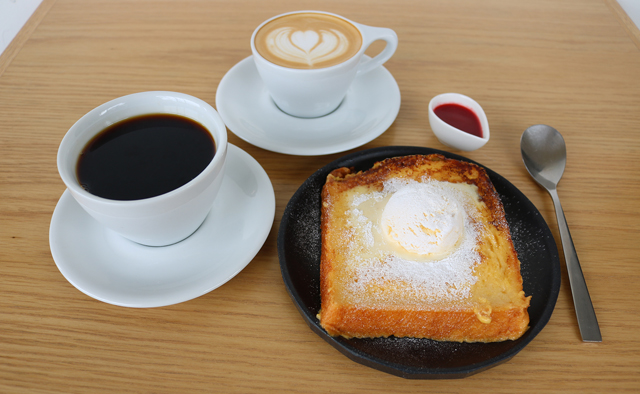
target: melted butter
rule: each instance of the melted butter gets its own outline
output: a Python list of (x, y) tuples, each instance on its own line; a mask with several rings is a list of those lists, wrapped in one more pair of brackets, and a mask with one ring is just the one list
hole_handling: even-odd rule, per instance
[(479, 321), (484, 324), (488, 324), (491, 323), (492, 319), (491, 317), (492, 309), (491, 305), (487, 299), (481, 297), (476, 305), (473, 309), (474, 312)]

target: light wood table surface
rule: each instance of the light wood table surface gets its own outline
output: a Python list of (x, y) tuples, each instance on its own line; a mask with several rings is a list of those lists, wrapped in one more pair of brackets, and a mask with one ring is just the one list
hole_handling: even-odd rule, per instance
[[(302, 392), (306, 393), (377, 392), (509, 393), (516, 392), (640, 393), (640, 66), (640, 34), (614, 0), (440, 0), (212, 1), (113, 1), (45, 0), (0, 61), (0, 393), (191, 392)], [(464, 155), (500, 173), (524, 193), (542, 213), (561, 249), (552, 200), (527, 174), (518, 151), (521, 133), (530, 125), (544, 123), (556, 127), (567, 141), (568, 161), (559, 192), (602, 330), (603, 343), (583, 343), (579, 335), (563, 257), (561, 294), (547, 327), (522, 351), (507, 363), (461, 380), (407, 380), (352, 362), (311, 331), (290, 300), (281, 277), (276, 247), (277, 231), (287, 202), (304, 180), (325, 164), (347, 153), (308, 157), (288, 156), (260, 149), (229, 133), (229, 141), (252, 155), (269, 174), (276, 193), (276, 218), (268, 239), (256, 257), (238, 276), (212, 292), (187, 302), (161, 308), (131, 309), (109, 305), (86, 296), (65, 280), (54, 263), (49, 249), (49, 226), (53, 210), (65, 188), (56, 171), (57, 146), (70, 126), (89, 110), (113, 98), (140, 91), (171, 90), (196, 96), (214, 105), (218, 82), (233, 65), (250, 55), (249, 38), (255, 26), (272, 15), (299, 9), (320, 9), (337, 13), (365, 24), (390, 27), (398, 33), (400, 43), (395, 56), (384, 65), (398, 81), (403, 101), (396, 121), (382, 136), (355, 150), (394, 145), (426, 146)], [(433, 95), (455, 91), (473, 97), (486, 109), (491, 129), (491, 140), (484, 148), (468, 153), (450, 150), (438, 142), (428, 125), (427, 106)]]

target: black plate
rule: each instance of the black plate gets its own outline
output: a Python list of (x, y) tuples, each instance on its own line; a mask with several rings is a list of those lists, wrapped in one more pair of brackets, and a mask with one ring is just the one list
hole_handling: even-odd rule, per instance
[(414, 147), (384, 147), (366, 150), (347, 155), (327, 165), (316, 172), (304, 182), (291, 199), (286, 208), (281, 222), (278, 237), (278, 252), (282, 275), (289, 294), (300, 312), (313, 331), (349, 358), (364, 365), (401, 377), (418, 379), (461, 378), (486, 370), (510, 359), (526, 346), (546, 325), (554, 309), (560, 287), (561, 275), (557, 248), (553, 237), (546, 223), (536, 208), (519, 190), (503, 177), (485, 167), (502, 200), (515, 247), (520, 260), (525, 294), (533, 296), (529, 307), (530, 329), (518, 340), (487, 344), (471, 343), (440, 342), (426, 339), (402, 338), (347, 339), (340, 337), (331, 337), (322, 329), (316, 316), (320, 308), (320, 290), (319, 275), (321, 243), (320, 217), (321, 191), (329, 172), (340, 167), (353, 167), (357, 170), (368, 170), (375, 162), (391, 157), (415, 154), (427, 154), (438, 153), (450, 158), (479, 164), (468, 159), (451, 153), (428, 148)]

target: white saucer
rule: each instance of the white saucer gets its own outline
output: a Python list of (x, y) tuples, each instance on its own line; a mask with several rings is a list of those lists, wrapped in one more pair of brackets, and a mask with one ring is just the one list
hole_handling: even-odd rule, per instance
[(68, 191), (64, 192), (53, 213), (50, 228), (50, 245), (52, 256), (61, 273), (71, 284), (84, 293), (103, 302), (126, 307), (159, 307), (183, 302), (210, 292), (233, 278), (254, 258), (264, 243), (274, 222), (275, 210), (275, 199), (274, 190), (268, 175), (256, 160), (236, 146), (229, 144), (226, 171), (220, 191), (211, 211), (200, 228), (192, 236), (181, 242), (167, 247), (148, 247), (132, 242), (101, 226), (80, 207)]
[(309, 119), (299, 118), (288, 115), (279, 110), (271, 99), (255, 67), (252, 55), (232, 67), (222, 79), (216, 92), (216, 107), (224, 122), (231, 131), (242, 139), (258, 147), (280, 153), (305, 156), (330, 154), (345, 151), (362, 145), (374, 139), (386, 131), (396, 118), (400, 107), (400, 91), (396, 82), (390, 72), (382, 66), (356, 79), (350, 88), (345, 99), (338, 109), (324, 117)]

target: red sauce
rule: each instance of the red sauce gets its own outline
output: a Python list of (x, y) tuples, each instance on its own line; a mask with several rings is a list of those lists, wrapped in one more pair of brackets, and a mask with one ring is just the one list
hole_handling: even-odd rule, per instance
[(469, 134), (477, 136), (482, 138), (483, 135), (480, 121), (477, 115), (471, 110), (459, 104), (449, 103), (451, 104), (442, 104), (434, 108), (434, 112), (440, 119), (452, 126)]

